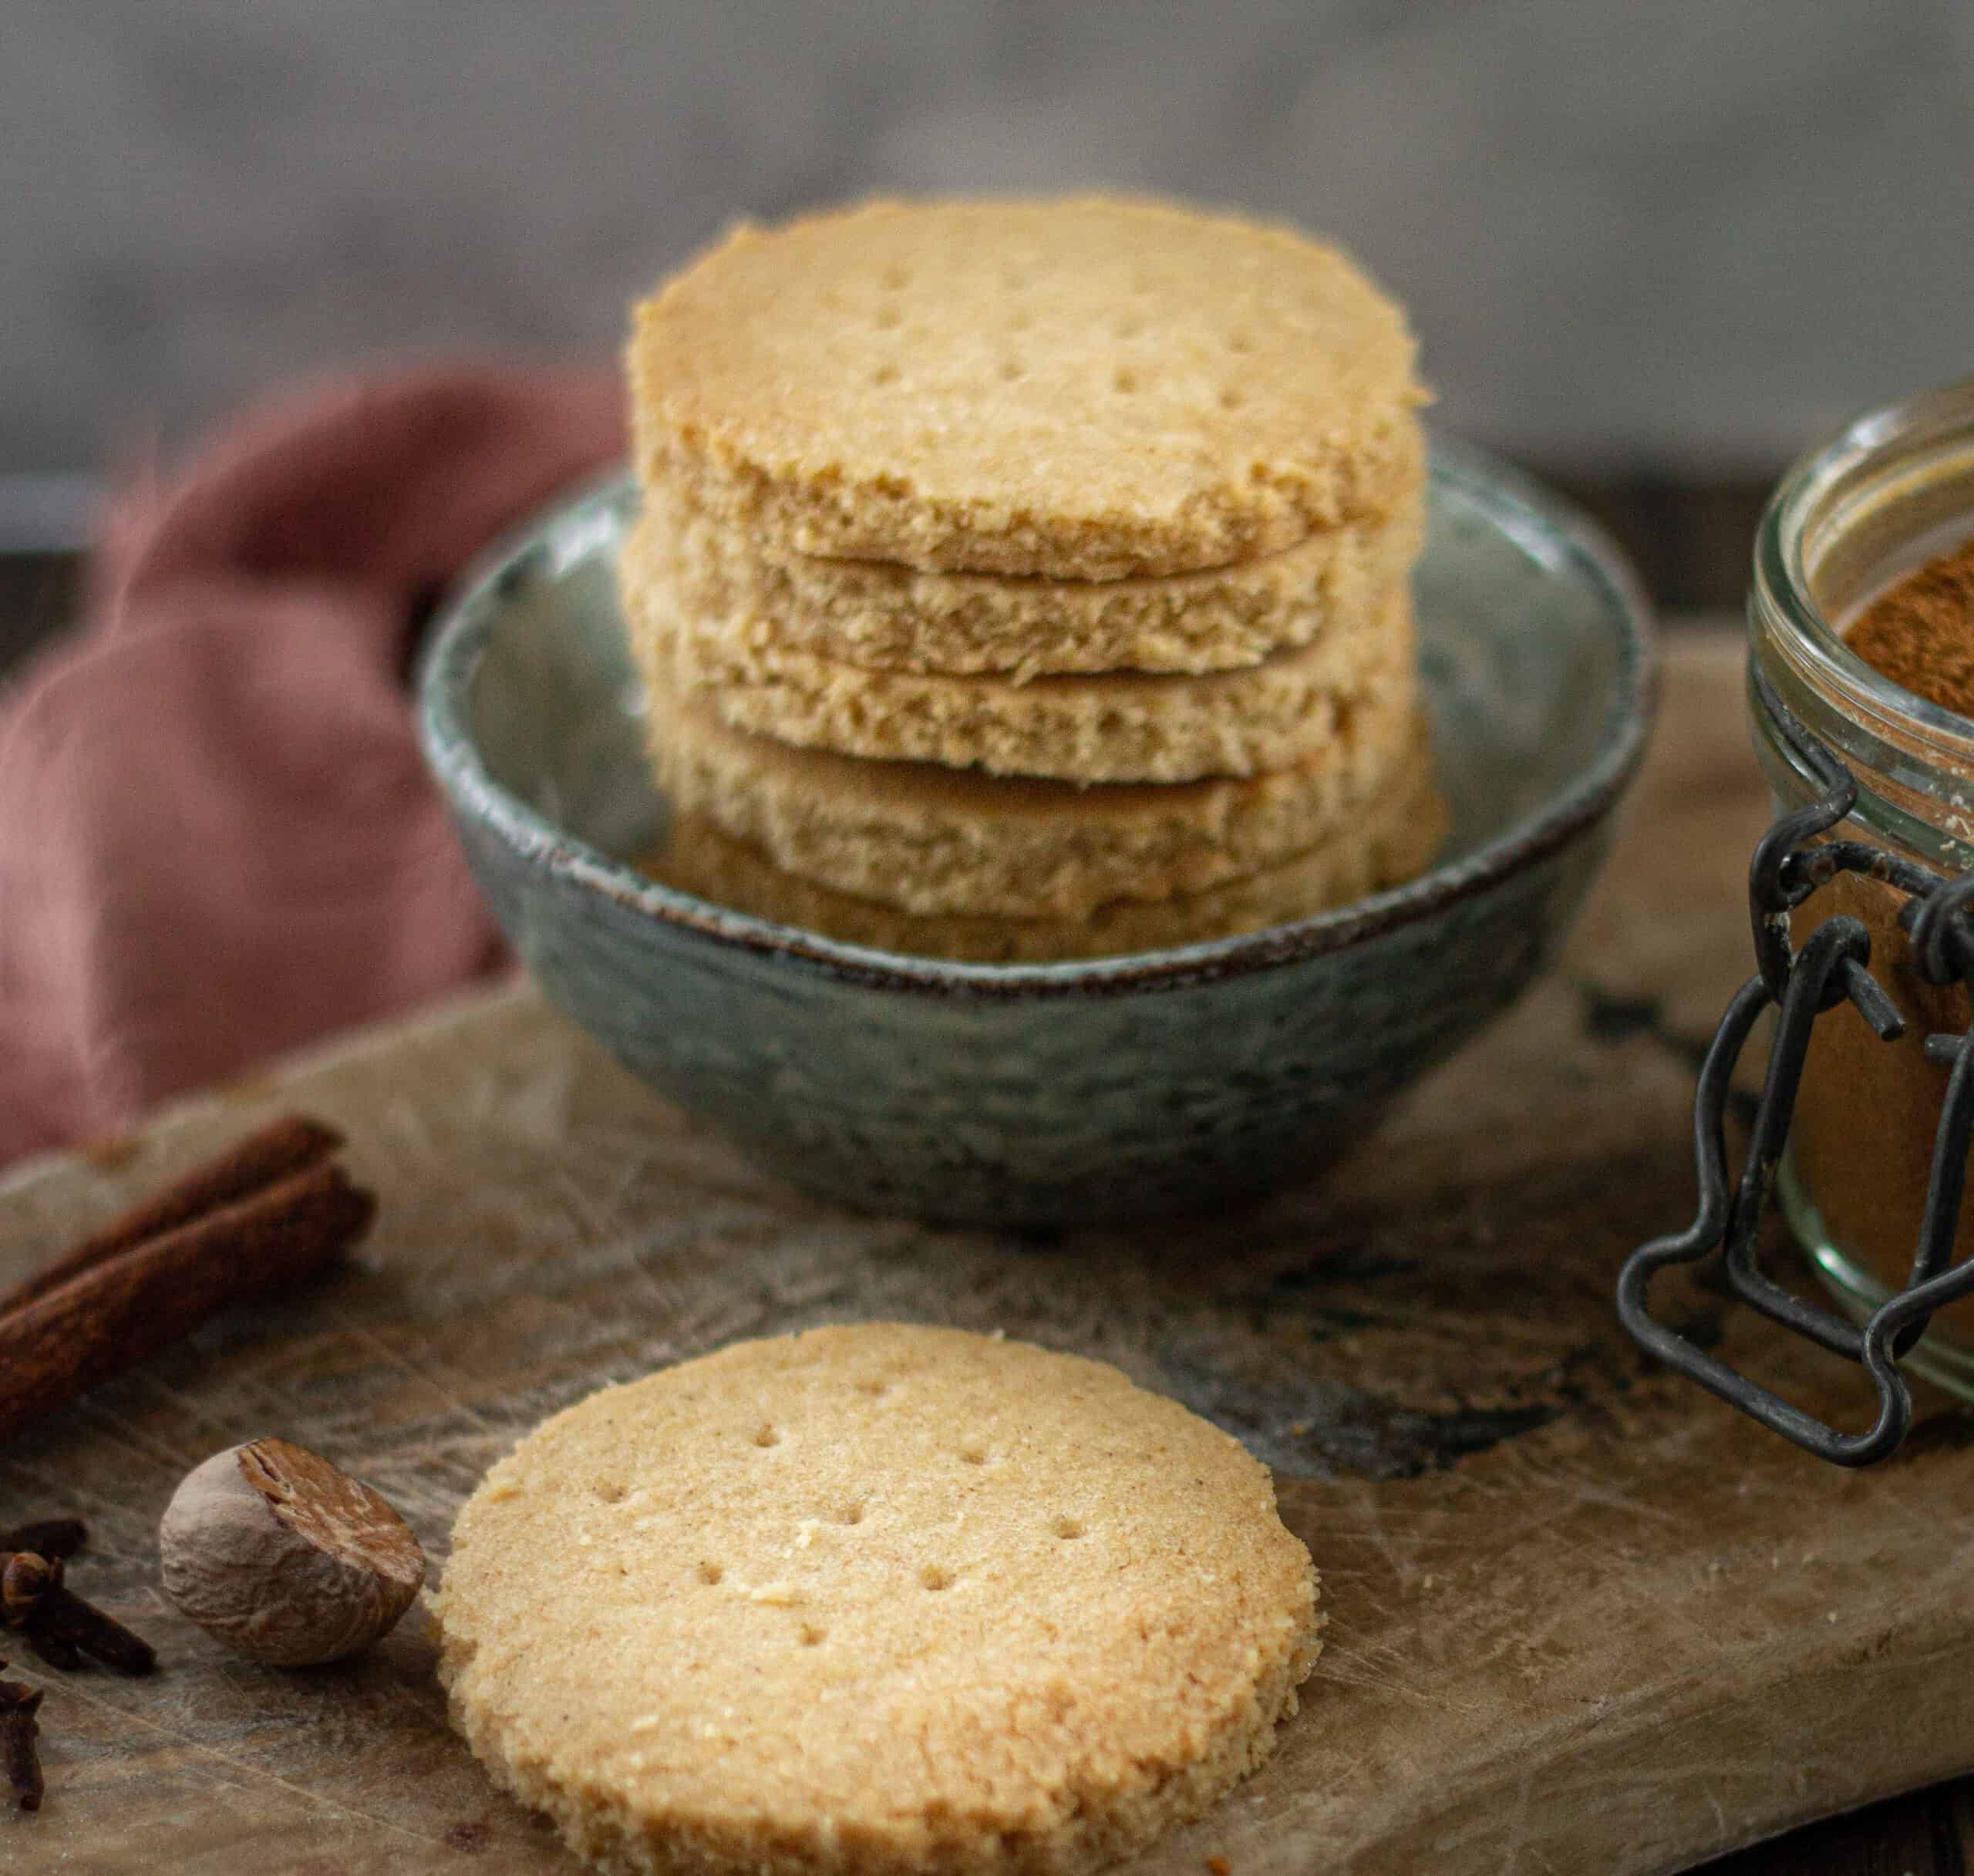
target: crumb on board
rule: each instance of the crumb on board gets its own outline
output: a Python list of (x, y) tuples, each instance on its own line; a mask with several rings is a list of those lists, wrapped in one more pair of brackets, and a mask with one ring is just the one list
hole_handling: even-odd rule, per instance
[(126, 1133), (109, 1133), (81, 1143), (76, 1150), (80, 1157), (96, 1170), (113, 1173), (126, 1165), (142, 1152), (143, 1143), (138, 1137)]

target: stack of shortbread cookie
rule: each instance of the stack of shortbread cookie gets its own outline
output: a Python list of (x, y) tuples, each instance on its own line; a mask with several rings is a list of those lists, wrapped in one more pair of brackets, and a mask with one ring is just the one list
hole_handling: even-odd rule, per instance
[(1424, 463), (1412, 342), (1401, 312), (1337, 251), (1287, 231), (1133, 200), (879, 204), (765, 231), (743, 226), (639, 308), (628, 356), (642, 514), (621, 569), (630, 634), (650, 692), (652, 749), (675, 826), (655, 871), (705, 897), (849, 940), (948, 957), (1040, 960), (1171, 945), (1268, 925), (1348, 902), (1422, 867), (1443, 830), (1417, 692), (1407, 574), (1420, 545)]

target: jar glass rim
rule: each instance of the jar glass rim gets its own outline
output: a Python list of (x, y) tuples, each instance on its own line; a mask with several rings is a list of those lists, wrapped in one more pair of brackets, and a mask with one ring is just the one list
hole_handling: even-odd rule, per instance
[[(1766, 608), (1770, 623), (1787, 628), (1789, 654), (1813, 680), (1834, 692), (1859, 716), (1922, 738), (1955, 763), (1974, 763), (1974, 722), (1895, 683), (1854, 652), (1815, 599), (1805, 553), (1806, 541), (1833, 500), (1854, 483), (1868, 483), (1874, 470), (1891, 473), (1915, 447), (1959, 439), (1974, 461), (1974, 377), (1942, 385), (1860, 416), (1798, 460), (1784, 476), (1763, 510), (1755, 537), (1753, 606)], [(1969, 532), (1974, 534), (1974, 510), (1969, 511)]]

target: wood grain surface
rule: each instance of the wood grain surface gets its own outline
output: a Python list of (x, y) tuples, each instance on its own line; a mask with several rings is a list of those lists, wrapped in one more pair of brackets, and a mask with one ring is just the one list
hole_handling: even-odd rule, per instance
[[(171, 1614), (156, 1590), (155, 1520), (180, 1474), (217, 1447), (271, 1433), (308, 1443), (382, 1488), (441, 1560), (452, 1513), (487, 1463), (527, 1427), (591, 1389), (741, 1336), (870, 1315), (954, 1321), (1100, 1354), (1222, 1422), (1277, 1468), (1284, 1511), (1324, 1572), (1328, 1647), (1274, 1763), (1141, 1868), (1193, 1876), (1219, 1856), (1240, 1876), (1309, 1871), (1657, 1873), (1974, 1765), (1974, 1422), (1929, 1396), (1907, 1453), (1861, 1477), (1824, 1468), (1644, 1363), (1614, 1323), (1610, 1288), (1624, 1253), (1690, 1211), (1688, 1106), (1693, 1054), (1749, 962), (1741, 880), (1763, 805), (1744, 738), (1734, 649), (1700, 641), (1673, 658), (1659, 742), (1615, 857), (1558, 973), (1323, 1182), (1244, 1216), (1018, 1241), (847, 1216), (797, 1197), (634, 1084), (517, 985), (170, 1114), (140, 1138), (21, 1172), (0, 1188), (0, 1283), (278, 1105), (304, 1106), (349, 1132), (351, 1166), (383, 1204), (355, 1267), (279, 1308), (239, 1313), (0, 1450), (0, 1521), (79, 1510), (97, 1533), (70, 1580), (158, 1643), (164, 1668), (151, 1682), (51, 1674), (42, 1716), (49, 1795), (39, 1817), (0, 1818), (0, 1870), (312, 1876), (572, 1871), (552, 1834), (493, 1790), (450, 1733), (416, 1620), (355, 1665), (291, 1673), (237, 1661)], [(1855, 1374), (1673, 1282), (1662, 1305), (1804, 1403), (1858, 1423), (1868, 1403)]]

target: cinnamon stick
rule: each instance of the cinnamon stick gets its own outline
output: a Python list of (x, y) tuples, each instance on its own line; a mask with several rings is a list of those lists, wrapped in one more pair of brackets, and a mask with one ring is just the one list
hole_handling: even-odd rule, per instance
[(0, 1298), (2, 1315), (138, 1246), (323, 1163), (344, 1143), (341, 1134), (306, 1116), (283, 1115), (125, 1211)]
[(319, 1271), (360, 1238), (373, 1218), (376, 1202), (333, 1164), (321, 1164), (252, 1195), (197, 1216), (134, 1247), (97, 1253), (96, 1261), (13, 1308), (0, 1305), (0, 1441), (104, 1380), (150, 1358), (228, 1305), (263, 1296)]

